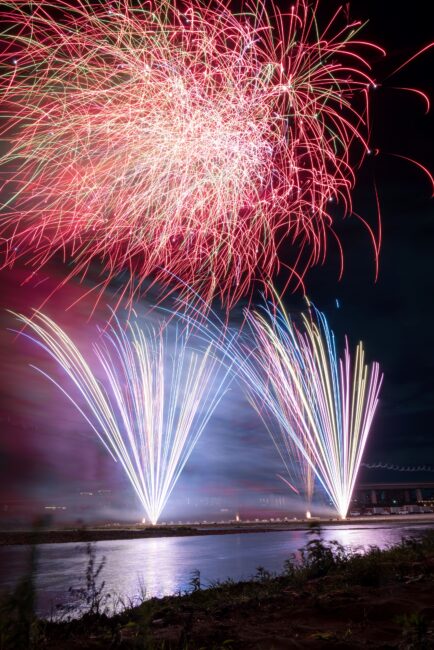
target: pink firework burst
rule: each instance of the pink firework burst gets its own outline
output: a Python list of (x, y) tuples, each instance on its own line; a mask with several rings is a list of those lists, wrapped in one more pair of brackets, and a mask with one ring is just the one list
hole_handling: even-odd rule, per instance
[(127, 0), (112, 3), (23, 1), (3, 2), (2, 69), (3, 115), (2, 138), (7, 140), (7, 150), (0, 160), (4, 194), (1, 233), (4, 241), (4, 265), (11, 265), (20, 257), (35, 271), (60, 252), (71, 265), (70, 276), (85, 276), (93, 260), (100, 260), (103, 287), (122, 271), (130, 271), (121, 291), (131, 300), (145, 279), (160, 280), (167, 291), (186, 284), (199, 293), (207, 306), (216, 295), (228, 309), (249, 290), (255, 277), (267, 282), (279, 270), (278, 247), (287, 236), (296, 251), (292, 273), (301, 278), (306, 268), (322, 259), (332, 221), (329, 202), (336, 201), (349, 213), (354, 179), (353, 148), (359, 161), (367, 150), (369, 66), (364, 55), (374, 45), (358, 40), (359, 22), (349, 23), (339, 10), (321, 32), (316, 22), (316, 8), (298, 0), (286, 15), (271, 4), (246, 4), (237, 14), (223, 1), (209, 5), (193, 0), (179, 6), (164, 1), (136, 5)]

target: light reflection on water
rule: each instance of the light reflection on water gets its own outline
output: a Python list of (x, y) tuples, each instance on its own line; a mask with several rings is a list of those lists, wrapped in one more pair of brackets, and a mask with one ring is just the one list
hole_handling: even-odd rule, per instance
[[(107, 561), (99, 579), (105, 581), (105, 591), (130, 599), (139, 594), (141, 584), (145, 586), (147, 597), (168, 595), (188, 590), (193, 570), (199, 570), (203, 587), (216, 580), (249, 578), (255, 573), (259, 565), (272, 572), (282, 572), (284, 561), (309, 541), (308, 530), (289, 530), (278, 532), (254, 533), (132, 540), (102, 541), (95, 543), (97, 562), (105, 556)], [(47, 544), (39, 546), (36, 580), (38, 612), (41, 616), (49, 616), (57, 604), (73, 603), (68, 589), (83, 586), (87, 559), (84, 545), (71, 544)], [(402, 537), (416, 536), (426, 530), (426, 526), (394, 524), (349, 525), (322, 528), (322, 536), (327, 540), (336, 540), (345, 546), (355, 549), (376, 545), (382, 548), (399, 542)], [(0, 547), (0, 589), (11, 588), (26, 571), (30, 547), (22, 546)]]

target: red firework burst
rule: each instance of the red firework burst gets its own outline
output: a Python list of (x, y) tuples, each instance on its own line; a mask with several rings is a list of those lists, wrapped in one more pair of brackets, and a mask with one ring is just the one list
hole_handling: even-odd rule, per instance
[(108, 4), (80, 2), (5, 2), (1, 83), (4, 99), (2, 136), (9, 144), (1, 160), (6, 213), (1, 230), (5, 243), (5, 266), (23, 256), (32, 269), (39, 269), (59, 251), (73, 265), (69, 276), (86, 274), (93, 259), (102, 261), (103, 286), (121, 271), (131, 271), (122, 291), (131, 298), (147, 277), (159, 280), (167, 288), (188, 284), (209, 304), (218, 295), (228, 309), (249, 290), (254, 276), (268, 281), (279, 268), (277, 248), (285, 236), (306, 256), (295, 261), (292, 271), (301, 278), (306, 267), (319, 261), (325, 253), (327, 233), (332, 227), (330, 201), (339, 202), (349, 213), (354, 179), (352, 153), (354, 143), (359, 163), (367, 149), (369, 68), (364, 53), (375, 46), (357, 39), (360, 23), (346, 21), (339, 11), (321, 32), (316, 23), (316, 7), (309, 8), (306, 0), (298, 0), (286, 15), (273, 5), (247, 4), (236, 14), (222, 1), (211, 6), (192, 0), (181, 8), (163, 1), (138, 7), (127, 1)]

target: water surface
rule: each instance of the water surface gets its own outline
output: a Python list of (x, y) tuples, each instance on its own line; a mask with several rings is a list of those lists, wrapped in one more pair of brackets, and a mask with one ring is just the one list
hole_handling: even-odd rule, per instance
[[(105, 556), (106, 564), (98, 581), (105, 580), (105, 591), (132, 600), (145, 587), (147, 597), (170, 595), (189, 590), (193, 571), (199, 570), (203, 587), (214, 581), (230, 578), (235, 580), (246, 579), (254, 575), (259, 565), (272, 572), (281, 572), (285, 561), (309, 540), (308, 530), (290, 530), (275, 532), (230, 534), (193, 537), (176, 537), (107, 541), (95, 542), (97, 562)], [(79, 605), (76, 597), (71, 595), (70, 588), (75, 589), (84, 586), (84, 577), (88, 559), (85, 552), (86, 544), (64, 543), (60, 544), (44, 544), (37, 547), (36, 589), (37, 593), (37, 611), (40, 616), (48, 616), (56, 610), (56, 605), (69, 603), (76, 610)], [(397, 523), (350, 525), (322, 527), (322, 536), (327, 540), (336, 540), (345, 546), (354, 549), (376, 545), (382, 548), (398, 543), (404, 537), (417, 536), (427, 529), (427, 525)], [(0, 590), (12, 588), (28, 569), (30, 550), (27, 546), (0, 546)]]

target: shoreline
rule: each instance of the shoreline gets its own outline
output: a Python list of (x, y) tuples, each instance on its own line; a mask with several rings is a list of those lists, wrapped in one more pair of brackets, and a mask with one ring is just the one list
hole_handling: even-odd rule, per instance
[(375, 524), (379, 525), (408, 524), (420, 526), (434, 526), (434, 513), (423, 515), (399, 515), (359, 517), (352, 517), (344, 520), (319, 518), (305, 519), (282, 522), (254, 522), (249, 523), (237, 522), (222, 524), (176, 525), (148, 527), (136, 525), (132, 526), (114, 527), (94, 526), (79, 528), (69, 528), (42, 530), (36, 530), (0, 531), (0, 546), (69, 543), (78, 543), (154, 538), (218, 535), (293, 531), (309, 529), (314, 523), (323, 527), (332, 527), (346, 525), (357, 525), (362, 526)]
[(0, 595), (0, 626), (2, 647), (19, 650), (30, 647), (25, 640), (30, 639), (33, 650), (92, 650), (152, 648), (156, 650), (204, 650), (263, 650), (288, 648), (318, 650), (328, 647), (338, 650), (357, 650), (394, 648), (425, 649), (434, 647), (434, 531), (430, 530), (418, 540), (409, 539), (383, 550), (373, 547), (366, 553), (347, 551), (335, 542), (322, 539), (319, 533), (305, 545), (299, 562), (289, 557), (282, 573), (273, 574), (260, 567), (251, 578), (241, 582), (223, 581), (203, 588), (199, 571), (193, 575), (189, 590), (171, 596), (147, 599), (145, 589), (134, 600), (118, 599), (119, 611), (107, 616), (106, 604), (112, 596), (103, 592), (104, 586), (91, 549), (88, 553), (87, 582), (83, 589), (77, 591), (77, 598), (82, 607), (82, 616), (69, 619), (67, 603), (57, 620), (38, 619), (34, 611), (35, 593), (31, 573), (11, 592)]

